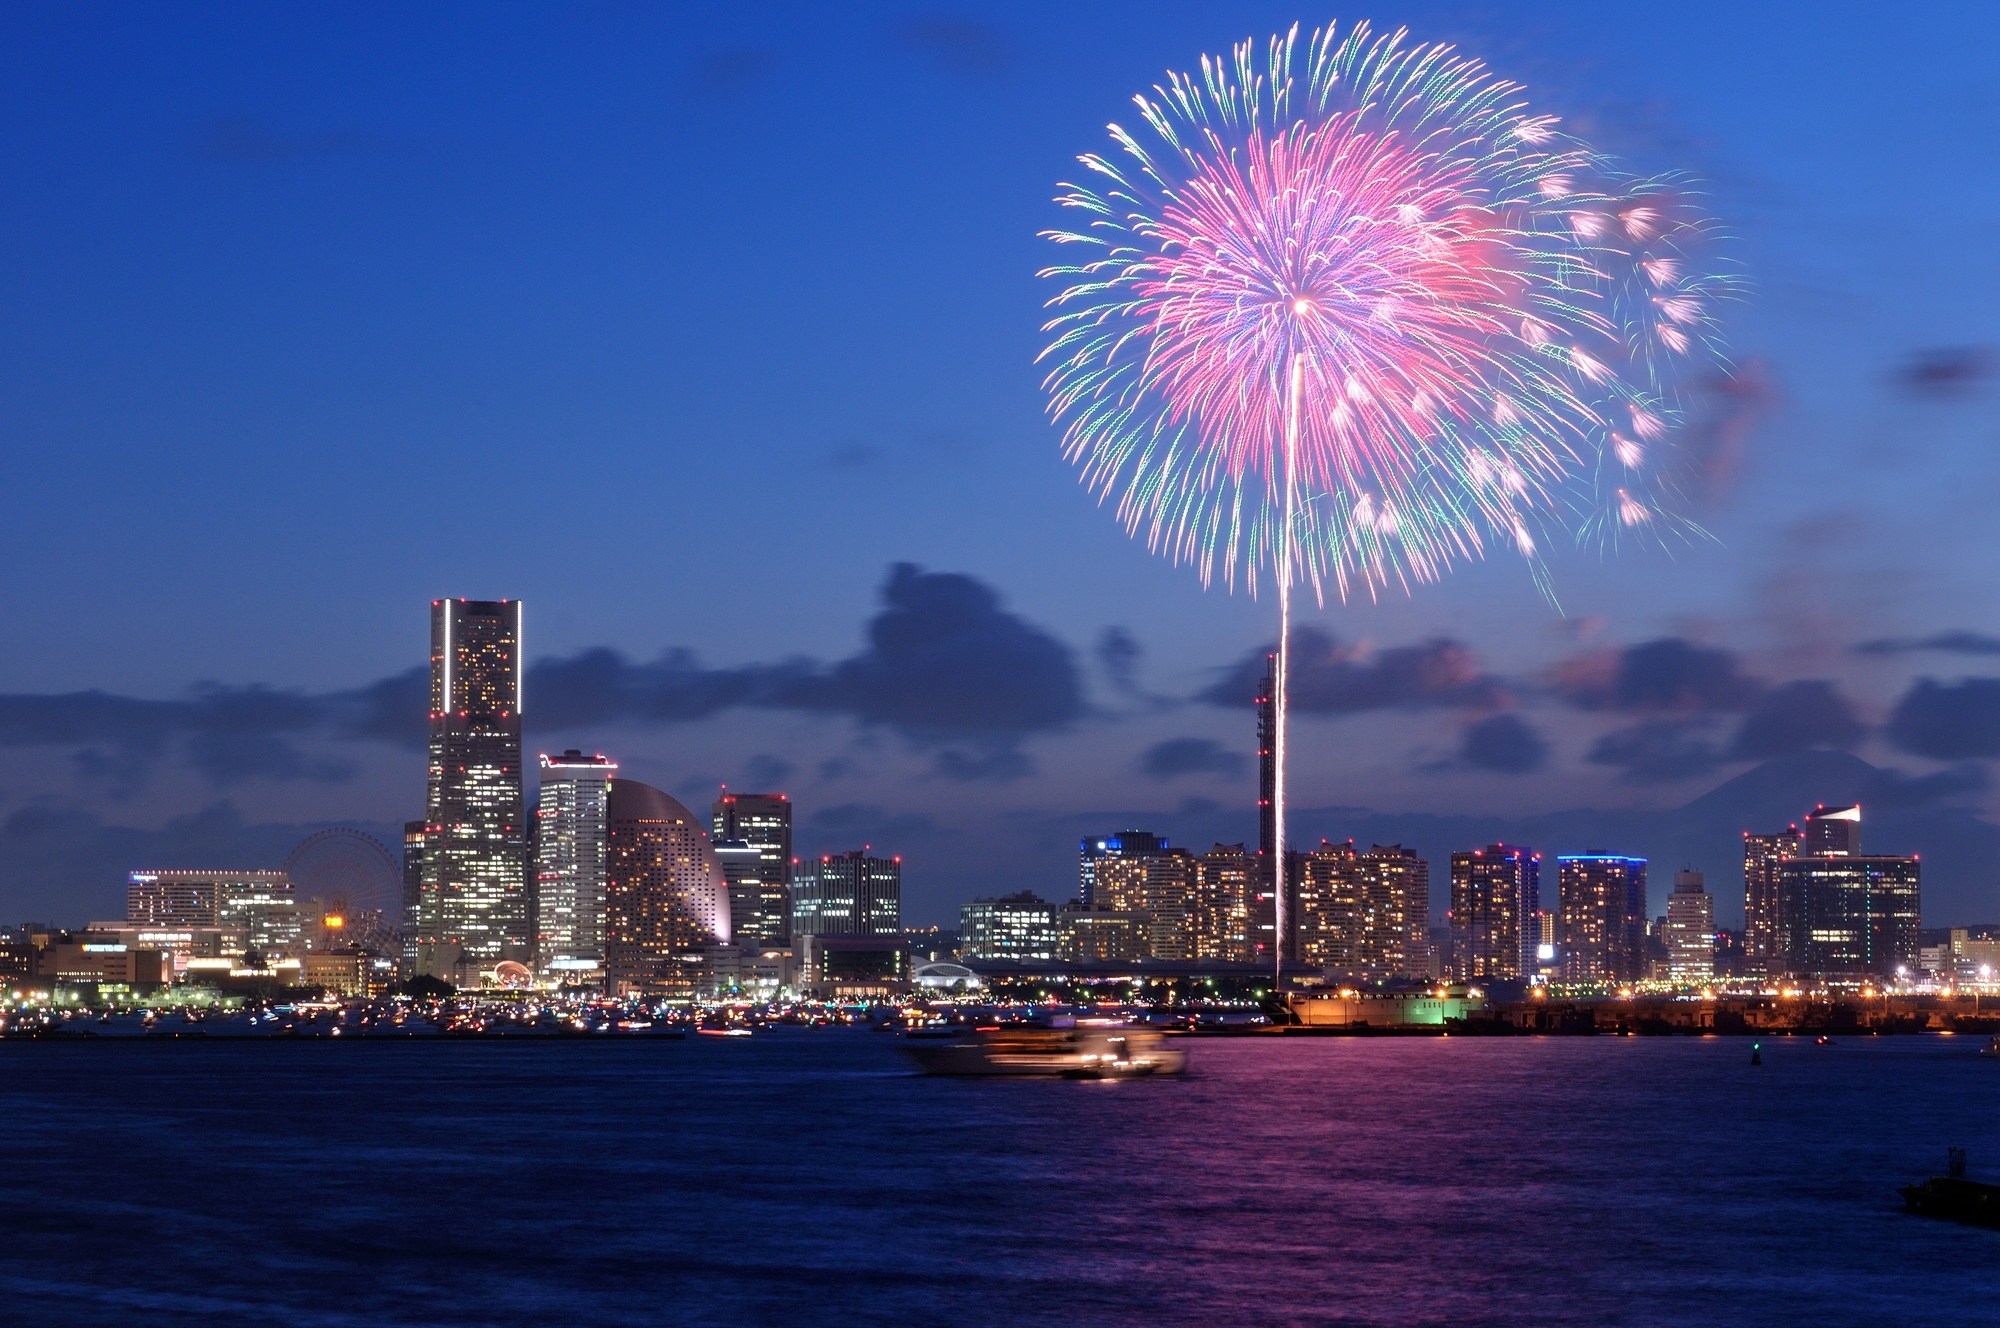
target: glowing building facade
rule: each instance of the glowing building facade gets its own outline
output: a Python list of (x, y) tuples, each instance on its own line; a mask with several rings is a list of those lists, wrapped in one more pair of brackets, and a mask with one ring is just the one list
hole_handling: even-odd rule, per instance
[(1451, 891), (1449, 911), (1455, 975), (1463, 980), (1482, 978), (1521, 978), (1534, 973), (1539, 936), (1540, 884), (1540, 856), (1530, 849), (1498, 843), (1475, 850), (1450, 855)]
[(615, 994), (638, 992), (682, 994), (692, 991), (707, 977), (709, 947), (731, 940), (726, 882), (706, 831), (690, 810), (662, 790), (628, 779), (613, 779), (608, 789), (605, 948), (607, 986)]
[(524, 962), (532, 959), (526, 823), (521, 752), (522, 670), (520, 656), (522, 609), (519, 601), (438, 600), (432, 603), (431, 705), (426, 825), (418, 915), (417, 965), (422, 972), (449, 975), (466, 964), (489, 970), (503, 959)]
[(1609, 984), (1636, 982), (1646, 975), (1645, 937), (1647, 860), (1602, 853), (1558, 857), (1559, 910), (1558, 917), (1559, 949), (1565, 982)]
[(1806, 816), (1802, 851), (1776, 863), (1779, 914), (1786, 924), (1780, 957), (1785, 975), (1839, 984), (1892, 979), (1917, 971), (1920, 963), (1921, 870), (1918, 858), (1862, 854), (1860, 807), (1821, 807)]
[(1788, 968), (1796, 931), (1802, 919), (1787, 911), (1779, 864), (1803, 852), (1803, 839), (1796, 824), (1774, 834), (1744, 834), (1745, 929), (1744, 934), (1745, 964), (1751, 974), (1779, 976)]
[(603, 958), (607, 882), (608, 788), (619, 767), (601, 755), (590, 756), (571, 748), (558, 757), (539, 756), (540, 793), (537, 812), (535, 917), (537, 932), (537, 962), (547, 971), (584, 971), (583, 965)]
[(1296, 869), (1295, 916), (1296, 956), (1300, 962), (1345, 975), (1368, 977), (1397, 977), (1425, 973), (1428, 956), (1423, 934), (1428, 912), (1428, 861), (1400, 845), (1374, 845), (1363, 853), (1350, 841), (1323, 841), (1313, 853), (1293, 856)]
[(1673, 893), (1668, 897), (1664, 940), (1668, 950), (1668, 977), (1674, 984), (1684, 986), (1705, 984), (1713, 979), (1715, 967), (1715, 921), (1713, 897), (1706, 891), (1703, 873), (1684, 869), (1675, 874)]
[(865, 848), (801, 863), (795, 871), (793, 895), (794, 930), (800, 935), (829, 936), (897, 936), (901, 931), (900, 902), (901, 876), (900, 858), (874, 858)]
[(734, 793), (723, 792), (711, 808), (711, 834), (718, 847), (726, 841), (738, 842), (753, 852), (723, 854), (723, 865), (729, 888), (733, 930), (737, 944), (784, 945), (791, 934), (791, 877), (793, 857), (792, 805), (784, 794)]
[(1056, 907), (1028, 890), (995, 898), (976, 898), (961, 907), (960, 948), (966, 958), (1051, 960), (1057, 957)]
[(1189, 958), (1199, 961), (1250, 962), (1255, 956), (1252, 917), (1257, 891), (1259, 861), (1243, 844), (1217, 844), (1194, 860), (1194, 891), (1189, 913), (1192, 948)]

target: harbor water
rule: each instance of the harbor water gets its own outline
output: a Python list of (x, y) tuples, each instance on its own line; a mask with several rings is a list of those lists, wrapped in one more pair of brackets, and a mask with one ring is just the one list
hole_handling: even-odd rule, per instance
[(1187, 1076), (1139, 1081), (963, 1080), (914, 1076), (889, 1034), (787, 1028), (746, 1038), (0, 1044), (1, 1305), (9, 1322), (61, 1325), (1183, 1324), (1594, 1325), (2000, 1323), (2000, 1234), (1905, 1215), (1893, 1187), (1943, 1170), (1947, 1145), (1967, 1148), (1974, 1178), (2000, 1179), (2000, 1062), (1975, 1055), (1985, 1039), (1939, 1036), (1764, 1039), (1759, 1067), (1745, 1038), (1197, 1038)]

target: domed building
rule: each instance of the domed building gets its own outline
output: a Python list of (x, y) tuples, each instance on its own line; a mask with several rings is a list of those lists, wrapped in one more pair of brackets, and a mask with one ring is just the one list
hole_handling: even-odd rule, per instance
[(612, 779), (607, 800), (606, 877), (606, 976), (608, 989), (615, 994), (636, 992), (678, 994), (692, 991), (706, 974), (706, 947), (728, 943), (732, 933), (725, 878), (705, 828), (689, 809), (662, 790), (629, 779)]

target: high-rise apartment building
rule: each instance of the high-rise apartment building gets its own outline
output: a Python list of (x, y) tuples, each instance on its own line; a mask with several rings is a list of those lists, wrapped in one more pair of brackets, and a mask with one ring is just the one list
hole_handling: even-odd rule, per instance
[(1352, 840), (1340, 842), (1323, 841), (1316, 850), (1302, 857), (1300, 877), (1294, 895), (1297, 905), (1293, 927), (1296, 958), (1303, 963), (1331, 971), (1345, 972), (1354, 967), (1361, 906), (1358, 855)]
[(1091, 908), (1146, 916), (1147, 952), (1157, 958), (1179, 960), (1189, 958), (1194, 947), (1192, 913), (1197, 882), (1195, 858), (1185, 850), (1172, 848), (1166, 839), (1145, 831), (1125, 830), (1116, 835), (1082, 841), (1081, 870), (1082, 901)]
[(629, 779), (612, 779), (607, 796), (605, 954), (607, 985), (612, 992), (687, 992), (704, 976), (707, 947), (731, 940), (726, 884), (706, 831), (690, 810), (662, 790)]
[(1564, 855), (1558, 858), (1559, 916), (1559, 944), (1564, 980), (1575, 983), (1631, 983), (1645, 976), (1646, 860), (1611, 854)]
[(799, 864), (794, 872), (793, 901), (794, 928), (799, 935), (834, 936), (887, 936), (901, 933), (900, 901), (901, 877), (900, 857), (876, 858), (865, 848), (845, 853), (825, 856)]
[(1675, 985), (1701, 985), (1713, 980), (1715, 970), (1715, 922), (1713, 897), (1706, 891), (1703, 872), (1683, 869), (1675, 874), (1673, 892), (1668, 898), (1664, 939), (1668, 950), (1668, 976)]
[(1451, 854), (1451, 893), (1449, 911), (1456, 976), (1467, 980), (1479, 978), (1524, 978), (1535, 973), (1536, 952), (1541, 940), (1537, 924), (1540, 907), (1540, 856), (1531, 849), (1497, 842), (1482, 849)]
[(1892, 979), (1919, 969), (1921, 876), (1918, 858), (1862, 854), (1860, 807), (1821, 807), (1806, 816), (1803, 851), (1776, 864), (1780, 918), (1786, 920), (1782, 971), (1791, 976), (1839, 982)]
[(1028, 890), (996, 898), (976, 898), (961, 907), (960, 950), (966, 958), (1050, 960), (1057, 956), (1056, 906)]
[(1354, 976), (1395, 977), (1426, 974), (1429, 947), (1424, 934), (1428, 910), (1428, 861), (1400, 845), (1374, 845), (1363, 853), (1352, 842), (1323, 841), (1313, 853), (1293, 856), (1297, 872), (1295, 954), (1299, 961)]
[(532, 960), (527, 852), (528, 844), (521, 751), (522, 663), (520, 658), (521, 602), (460, 600), (432, 602), (431, 705), (425, 842), (418, 914), (418, 967), (426, 973), (449, 972), (464, 960), (485, 969), (504, 959)]
[(602, 960), (604, 953), (608, 858), (609, 787), (619, 767), (601, 755), (587, 755), (575, 748), (553, 757), (543, 753), (538, 759), (540, 788), (537, 811), (535, 916), (537, 929), (536, 958), (544, 970), (562, 961)]
[(738, 841), (756, 852), (752, 854), (730, 853), (723, 864), (729, 881), (733, 929), (738, 944), (784, 945), (791, 934), (791, 871), (793, 859), (792, 805), (784, 794), (732, 793), (725, 791), (712, 805), (711, 832), (715, 841)]
[(1199, 961), (1250, 962), (1254, 956), (1251, 918), (1257, 887), (1259, 860), (1241, 844), (1217, 844), (1194, 860), (1194, 889), (1189, 911), (1192, 959)]
[(1793, 935), (1802, 919), (1786, 911), (1786, 900), (1781, 891), (1780, 862), (1801, 855), (1804, 841), (1796, 824), (1774, 834), (1744, 834), (1745, 929), (1744, 934), (1745, 964), (1751, 974), (1777, 976), (1787, 971), (1793, 947)]

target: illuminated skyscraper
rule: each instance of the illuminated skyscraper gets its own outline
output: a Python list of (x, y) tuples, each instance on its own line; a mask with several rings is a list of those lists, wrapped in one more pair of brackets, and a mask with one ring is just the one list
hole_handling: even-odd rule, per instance
[(601, 960), (603, 956), (607, 882), (608, 790), (618, 765), (602, 756), (589, 756), (571, 748), (558, 757), (539, 757), (540, 791), (538, 811), (536, 894), (537, 962), (545, 968), (561, 961)]
[(613, 994), (636, 992), (687, 993), (704, 978), (708, 947), (731, 940), (727, 891), (720, 866), (706, 831), (688, 808), (661, 790), (629, 779), (613, 779), (608, 790), (605, 948), (607, 983)]
[(794, 930), (801, 935), (830, 936), (883, 936), (901, 933), (900, 899), (901, 877), (900, 857), (876, 858), (865, 849), (823, 857), (799, 864), (794, 873)]
[(1860, 807), (1821, 808), (1807, 815), (1803, 851), (1776, 864), (1779, 913), (1787, 922), (1782, 970), (1792, 976), (1839, 981), (1895, 978), (1918, 969), (1921, 889), (1918, 858), (1862, 854)]
[(1249, 962), (1252, 958), (1251, 909), (1257, 892), (1258, 859), (1241, 844), (1217, 844), (1194, 860), (1194, 890), (1189, 912), (1192, 947), (1189, 958), (1199, 961)]
[[(1275, 800), (1276, 788), (1276, 652), (1267, 656), (1267, 665), (1255, 702), (1257, 716), (1259, 840), (1256, 887), (1249, 904), (1252, 957), (1259, 963), (1271, 962), (1281, 939), (1276, 935), (1275, 874), (1277, 859)], [(1303, 869), (1303, 854), (1287, 860), (1286, 937), (1282, 939), (1287, 957), (1296, 956), (1298, 879), (1291, 868)]]
[(1115, 836), (1082, 841), (1082, 882), (1085, 901), (1091, 908), (1144, 915), (1147, 920), (1147, 951), (1154, 958), (1181, 960), (1191, 957), (1193, 946), (1192, 912), (1197, 882), (1195, 859), (1186, 850), (1172, 848), (1167, 840), (1148, 832), (1127, 830)]
[(1781, 887), (1780, 862), (1801, 855), (1804, 842), (1796, 824), (1781, 832), (1765, 835), (1744, 833), (1745, 933), (1745, 962), (1750, 973), (1762, 976), (1778, 976), (1787, 971), (1792, 948), (1792, 937), (1801, 919), (1787, 913)]
[(997, 898), (978, 897), (961, 907), (960, 949), (965, 958), (1054, 960), (1057, 950), (1056, 907), (1027, 890)]
[(1714, 975), (1715, 932), (1713, 898), (1705, 891), (1703, 873), (1685, 869), (1675, 874), (1673, 891), (1668, 900), (1665, 938), (1669, 954), (1669, 976), (1676, 985), (1699, 985), (1711, 981)]
[(733, 933), (739, 945), (784, 945), (791, 934), (791, 866), (793, 858), (792, 805), (785, 795), (757, 793), (732, 794), (725, 791), (712, 805), (711, 831), (714, 842), (737, 841), (755, 850), (755, 854), (722, 853), (724, 871), (729, 883)]
[(438, 600), (431, 608), (432, 651), (428, 797), (419, 912), (418, 968), (425, 973), (444, 973), (465, 960), (486, 969), (503, 959), (532, 960), (526, 826), (521, 753), (522, 668), (519, 656), (522, 616), (520, 601)]
[(1530, 849), (1497, 843), (1482, 849), (1452, 853), (1450, 918), (1456, 976), (1463, 978), (1522, 978), (1533, 973), (1539, 937), (1537, 919), (1540, 905), (1539, 856)]
[(423, 852), (428, 823), (420, 820), (405, 822), (403, 840), (401, 942), (400, 957), (403, 975), (408, 976), (417, 972), (421, 923)]
[(1619, 983), (1636, 981), (1645, 975), (1646, 860), (1606, 854), (1559, 856), (1559, 940), (1564, 979), (1569, 982)]
[(1399, 977), (1427, 973), (1428, 955), (1423, 935), (1428, 913), (1428, 861), (1400, 845), (1375, 845), (1361, 853), (1351, 841), (1323, 841), (1314, 853), (1294, 856), (1299, 880), (1296, 893), (1296, 957), (1302, 962), (1343, 974), (1370, 977)]
[(1822, 804), (1806, 815), (1803, 852), (1812, 855), (1837, 856), (1855, 856), (1861, 853), (1860, 833), (1861, 809), (1858, 805), (1828, 807)]

